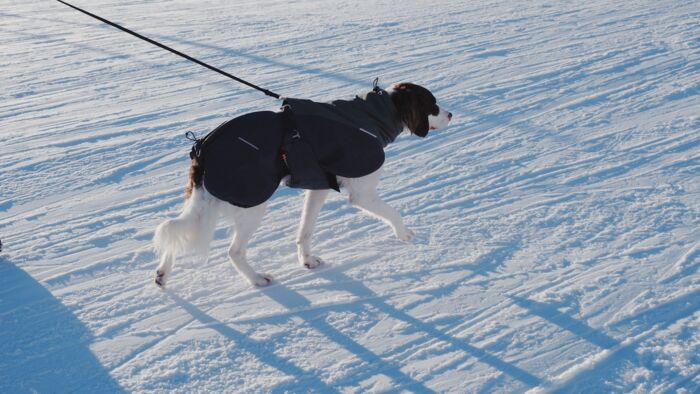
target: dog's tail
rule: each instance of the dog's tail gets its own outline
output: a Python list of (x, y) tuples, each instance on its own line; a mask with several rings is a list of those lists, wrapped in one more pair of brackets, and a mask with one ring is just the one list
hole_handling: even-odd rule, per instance
[(190, 180), (195, 186), (190, 192), (190, 196), (186, 201), (183, 211), (177, 218), (166, 220), (157, 227), (154, 238), (154, 246), (159, 256), (168, 255), (173, 257), (186, 253), (193, 252), (197, 254), (206, 256), (214, 233), (218, 216), (219, 201), (210, 194), (201, 186), (197, 187), (197, 176), (201, 185), (201, 174), (197, 174), (198, 169), (194, 169), (195, 175)]

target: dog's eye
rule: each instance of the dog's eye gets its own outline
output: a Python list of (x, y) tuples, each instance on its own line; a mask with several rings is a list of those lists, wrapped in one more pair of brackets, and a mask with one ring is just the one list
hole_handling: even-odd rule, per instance
[(436, 116), (439, 114), (440, 110), (439, 106), (435, 105), (432, 112), (431, 111), (431, 115)]

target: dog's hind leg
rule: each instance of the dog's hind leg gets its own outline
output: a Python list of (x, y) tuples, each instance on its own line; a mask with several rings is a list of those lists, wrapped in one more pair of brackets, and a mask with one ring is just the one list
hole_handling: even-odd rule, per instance
[(231, 215), (234, 223), (235, 233), (228, 252), (232, 263), (235, 269), (251, 284), (257, 286), (264, 286), (268, 285), (272, 282), (272, 278), (268, 275), (263, 275), (256, 273), (248, 263), (246, 255), (247, 245), (254, 232), (259, 226), (265, 213), (266, 203), (250, 208), (234, 208)]
[(305, 201), (299, 230), (296, 241), (297, 245), (298, 258), (301, 265), (309, 269), (317, 267), (323, 263), (321, 259), (311, 255), (311, 240), (316, 222), (320, 211), (330, 190), (307, 190), (305, 196)]
[(155, 283), (163, 288), (171, 274), (176, 256), (191, 253), (195, 253), (205, 256), (208, 252), (209, 244), (213, 236), (219, 213), (220, 200), (216, 199), (202, 188), (195, 188), (190, 196), (186, 201), (183, 211), (177, 218), (166, 220), (157, 227), (154, 236), (154, 246), (160, 258), (160, 263), (156, 271)]
[(155, 282), (159, 287), (164, 287), (169, 276), (172, 271), (173, 266), (174, 262), (174, 256), (170, 253), (163, 253), (161, 257), (160, 263), (156, 271), (156, 275)]

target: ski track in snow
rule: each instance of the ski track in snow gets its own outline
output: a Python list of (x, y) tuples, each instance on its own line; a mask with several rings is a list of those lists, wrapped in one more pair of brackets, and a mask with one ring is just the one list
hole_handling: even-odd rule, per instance
[(525, 392), (700, 392), (700, 219), (700, 8), (695, 1), (585, 2), (371, 2), (154, 2), (91, 1), (80, 6), (283, 95), (323, 100), (346, 98), (369, 88), (376, 75), (382, 84), (408, 80), (428, 86), (455, 116), (451, 126), (424, 139), (403, 136), (388, 148), (381, 193), (419, 235), (412, 246), (398, 242), (387, 227), (349, 207), (343, 195), (332, 195), (320, 215), (313, 248), (329, 263), (315, 271), (304, 270), (296, 263), (294, 239), (303, 200), (299, 191), (279, 188), (248, 253), (253, 266), (276, 277), (274, 286), (253, 290), (236, 275), (225, 254), (230, 230), (218, 229), (209, 259), (180, 258), (167, 291), (152, 284), (156, 260), (149, 243), (156, 225), (180, 210), (188, 163), (187, 130), (202, 135), (228, 118), (278, 104), (266, 97), (53, 2), (5, 1), (0, 9), (0, 80), (4, 89), (0, 101), (0, 236), (4, 246), (0, 263), (0, 392), (58, 391), (219, 392)]

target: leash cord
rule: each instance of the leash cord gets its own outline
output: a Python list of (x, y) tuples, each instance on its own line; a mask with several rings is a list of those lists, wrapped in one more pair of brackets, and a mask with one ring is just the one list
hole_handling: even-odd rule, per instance
[(190, 56), (151, 39), (133, 31), (108, 20), (61, 0), (56, 0), (65, 5), (116, 28), (121, 30), (134, 36), (168, 51), (216, 72), (264, 93), (265, 94), (276, 99), (280, 99), (280, 95), (269, 90), (260, 87), (217, 68)]

